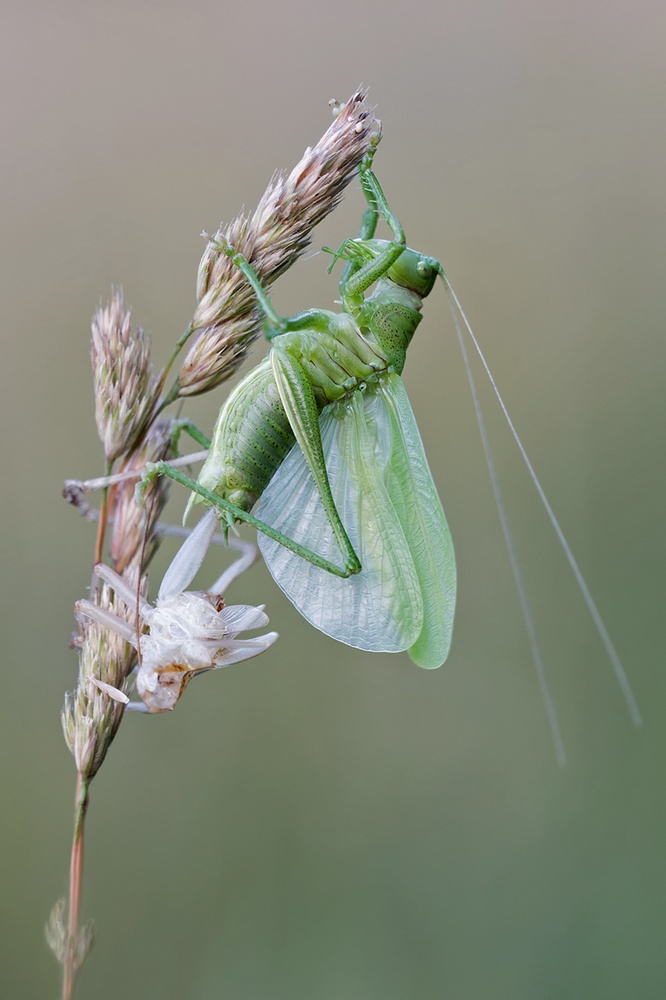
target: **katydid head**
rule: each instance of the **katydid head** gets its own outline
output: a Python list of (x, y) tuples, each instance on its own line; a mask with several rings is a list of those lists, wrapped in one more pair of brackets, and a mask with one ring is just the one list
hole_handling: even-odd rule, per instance
[(395, 283), (412, 291), (424, 298), (431, 292), (441, 267), (438, 261), (411, 249), (407, 247), (400, 255), (397, 260), (388, 270), (386, 276)]
[[(387, 270), (384, 276), (396, 284), (417, 294), (421, 298), (425, 298), (432, 291), (437, 275), (442, 272), (442, 266), (437, 260), (407, 247), (400, 254), (393, 264)], [(391, 246), (391, 242), (383, 239), (369, 239), (367, 240), (347, 240), (336, 252), (323, 248), (333, 254), (333, 261), (329, 268), (329, 272), (338, 259), (355, 262), (361, 265), (379, 257)]]

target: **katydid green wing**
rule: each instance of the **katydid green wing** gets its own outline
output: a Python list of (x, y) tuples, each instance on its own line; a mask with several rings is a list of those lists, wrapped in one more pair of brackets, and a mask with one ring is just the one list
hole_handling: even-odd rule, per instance
[[(301, 614), (321, 631), (346, 644), (369, 651), (407, 651), (416, 664), (429, 669), (443, 664), (450, 646), (456, 587), (455, 561), (449, 530), (426, 460), (415, 420), (401, 378), (390, 372), (321, 412), (320, 425), (326, 465), (336, 507), (363, 566), (359, 574), (340, 579), (310, 564), (260, 533), (259, 546), (273, 577)], [(295, 446), (276, 472), (254, 510), (256, 516), (330, 560), (339, 559), (339, 551), (315, 485), (300, 448)]]

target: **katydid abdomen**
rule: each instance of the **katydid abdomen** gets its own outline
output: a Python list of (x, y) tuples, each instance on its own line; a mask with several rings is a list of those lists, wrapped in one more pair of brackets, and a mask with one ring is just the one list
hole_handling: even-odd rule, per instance
[(295, 436), (281, 401), (268, 357), (243, 380), (229, 397), (221, 411), (214, 432), (209, 456), (201, 471), (199, 481), (217, 495), (249, 512), (263, 492), (274, 473), (295, 443)]

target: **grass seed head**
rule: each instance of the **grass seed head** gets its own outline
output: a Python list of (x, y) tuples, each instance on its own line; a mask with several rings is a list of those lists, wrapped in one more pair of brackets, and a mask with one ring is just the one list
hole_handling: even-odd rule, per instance
[(288, 176), (275, 174), (252, 215), (241, 214), (226, 227), (220, 227), (208, 243), (199, 267), (197, 283), (198, 305), (191, 324), (196, 336), (185, 358), (178, 378), (179, 396), (195, 395), (212, 389), (231, 376), (239, 366), (260, 329), (260, 318), (254, 293), (237, 267), (215, 244), (227, 245), (242, 253), (265, 284), (270, 284), (293, 264), (309, 246), (313, 228), (334, 209), (364, 156), (370, 149), (375, 129), (375, 119), (365, 103), (365, 94), (360, 91), (338, 110), (333, 123), (315, 146), (306, 150), (301, 160)]
[(125, 308), (122, 290), (116, 290), (107, 305), (99, 309), (92, 319), (91, 361), (93, 370), (96, 418), (98, 430), (107, 460), (111, 462), (128, 453), (152, 413), (158, 393), (158, 379), (153, 376), (150, 361), (150, 341), (140, 326), (132, 332), (130, 309)]
[[(136, 664), (136, 651), (127, 641), (104, 626), (87, 620), (81, 624), (81, 631), (77, 644), (79, 648), (79, 676), (76, 690), (66, 696), (61, 719), (66, 742), (75, 759), (76, 768), (87, 783), (95, 776), (117, 731), (123, 716), (124, 705), (90, 682), (93, 678), (120, 690), (125, 690), (127, 679)], [(103, 585), (96, 597), (96, 603), (106, 611), (131, 623), (135, 621), (135, 615), (111, 590), (107, 585)]]

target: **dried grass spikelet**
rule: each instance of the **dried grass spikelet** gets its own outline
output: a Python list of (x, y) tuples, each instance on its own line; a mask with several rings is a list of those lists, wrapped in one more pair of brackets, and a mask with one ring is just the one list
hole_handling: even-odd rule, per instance
[[(109, 695), (109, 689), (125, 690), (128, 678), (136, 663), (136, 652), (130, 644), (106, 627), (90, 621), (83, 621), (76, 644), (79, 648), (79, 676), (76, 690), (66, 696), (62, 717), (65, 740), (74, 757), (77, 769), (84, 781), (89, 782), (98, 771), (121, 722), (125, 704)], [(133, 624), (136, 616), (106, 585), (102, 585), (95, 602), (104, 610)]]
[(242, 253), (265, 283), (269, 284), (290, 267), (309, 245), (312, 230), (336, 205), (359, 164), (369, 149), (376, 121), (365, 104), (365, 94), (359, 91), (339, 111), (333, 123), (315, 146), (307, 149), (302, 159), (287, 177), (275, 174), (252, 216), (241, 214), (225, 228), (220, 227), (208, 245), (200, 263), (197, 284), (198, 305), (192, 321), (192, 329), (199, 334), (185, 357), (178, 379), (179, 396), (193, 395), (210, 390), (233, 374), (239, 366), (261, 325), (255, 297), (245, 278), (227, 256), (216, 248), (215, 243), (231, 246)]
[(150, 341), (140, 326), (132, 332), (130, 309), (125, 308), (122, 290), (115, 290), (107, 306), (97, 311), (92, 321), (91, 359), (94, 383), (96, 422), (107, 460), (111, 462), (129, 451), (152, 413), (158, 393), (158, 379), (153, 376), (150, 361)]
[[(164, 507), (168, 495), (170, 480), (165, 477), (158, 477), (150, 482), (145, 490), (143, 504), (137, 503), (135, 492), (136, 480), (132, 479), (117, 485), (113, 490), (110, 503), (110, 514), (113, 524), (110, 551), (114, 569), (122, 575), (128, 567), (139, 564), (145, 543), (143, 557), (144, 567), (149, 564), (160, 542), (160, 536), (154, 532), (154, 526)], [(121, 471), (142, 473), (148, 463), (171, 460), (176, 450), (173, 446), (171, 421), (164, 420), (153, 424), (140, 446), (123, 465)]]

